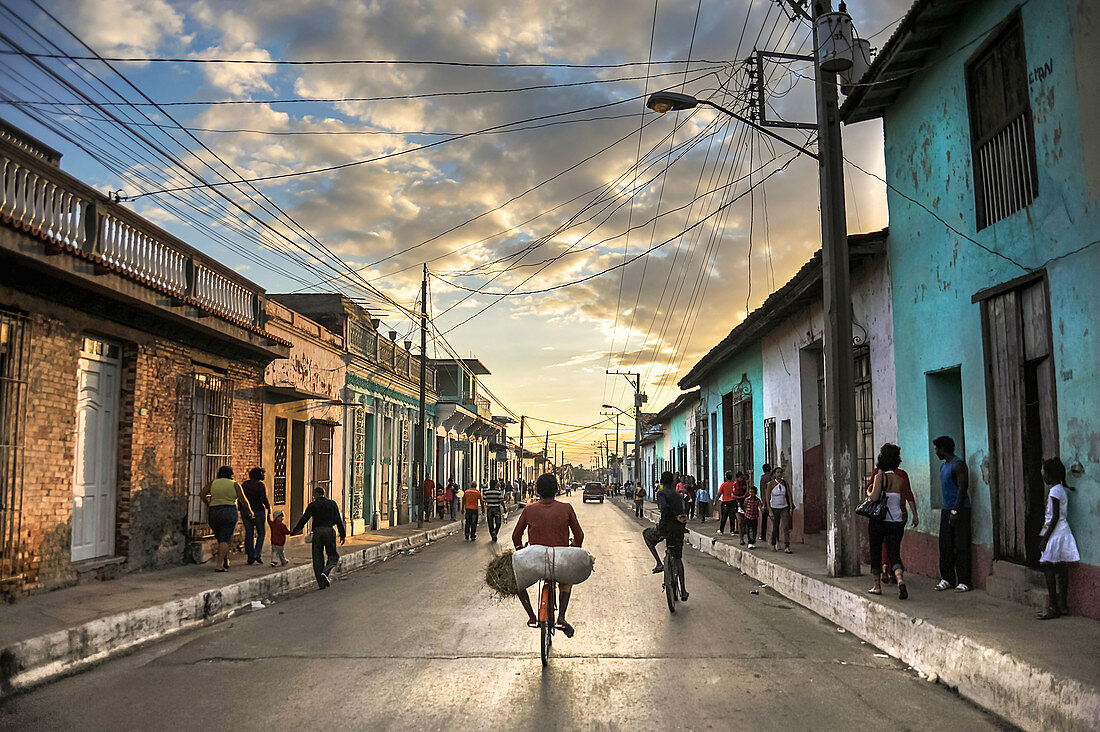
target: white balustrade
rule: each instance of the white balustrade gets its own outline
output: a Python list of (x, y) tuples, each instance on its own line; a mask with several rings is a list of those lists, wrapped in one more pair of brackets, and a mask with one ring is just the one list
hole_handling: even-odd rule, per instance
[[(256, 292), (213, 269), (192, 252), (184, 251), (128, 222), (111, 210), (116, 204), (101, 201), (95, 206), (93, 195), (70, 190), (46, 164), (41, 169), (28, 165), (2, 150), (7, 138), (0, 137), (0, 172), (3, 178), (0, 193), (0, 214), (11, 219), (15, 224), (42, 235), (55, 243), (69, 246), (100, 257), (102, 262), (128, 274), (142, 278), (158, 287), (181, 296), (189, 294), (211, 311), (251, 323), (256, 323)], [(90, 215), (95, 217), (92, 227), (87, 224)]]

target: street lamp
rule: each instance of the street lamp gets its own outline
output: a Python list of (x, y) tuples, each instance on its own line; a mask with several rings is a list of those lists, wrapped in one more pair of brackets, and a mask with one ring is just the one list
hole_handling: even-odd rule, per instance
[(815, 159), (819, 159), (818, 154), (783, 137), (728, 109), (706, 99), (698, 99), (686, 94), (667, 91), (651, 94), (645, 103), (648, 108), (660, 114), (694, 108), (700, 104), (711, 107), (779, 141)]
[(827, 498), (827, 562), (829, 574), (833, 576), (859, 575), (860, 565), (859, 539), (854, 513), (860, 486), (855, 471), (857, 453), (852, 338), (850, 278), (844, 195), (842, 143), (838, 110), (836, 73), (851, 66), (850, 53), (841, 52), (844, 44), (850, 52), (851, 20), (842, 1), (838, 13), (832, 12), (832, 0), (813, 0), (809, 11), (797, 0), (786, 0), (792, 11), (812, 23), (814, 31), (815, 86), (817, 106), (818, 154), (814, 154), (749, 120), (712, 102), (673, 92), (658, 92), (648, 98), (645, 106), (659, 113), (693, 108), (700, 104), (712, 107), (818, 160), (821, 221), (825, 364), (825, 406), (832, 414), (832, 428), (823, 435), (825, 444), (825, 478)]

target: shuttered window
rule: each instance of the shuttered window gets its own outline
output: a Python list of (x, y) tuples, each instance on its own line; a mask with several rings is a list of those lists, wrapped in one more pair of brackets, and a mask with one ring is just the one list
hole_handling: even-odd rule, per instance
[(1038, 184), (1033, 127), (1029, 99), (1026, 59), (1021, 25), (1018, 15), (1007, 21), (994, 38), (971, 59), (966, 70), (974, 174), (977, 229), (982, 229), (1027, 206), (1037, 195)]

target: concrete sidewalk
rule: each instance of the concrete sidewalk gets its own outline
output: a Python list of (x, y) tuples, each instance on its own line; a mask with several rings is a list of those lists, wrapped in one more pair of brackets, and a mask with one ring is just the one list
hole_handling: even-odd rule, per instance
[[(990, 712), (1028, 730), (1097, 730), (1100, 722), (1100, 622), (1074, 616), (1046, 622), (1034, 621), (1031, 609), (989, 597), (985, 592), (932, 592), (935, 579), (907, 572), (908, 601), (897, 600), (895, 585), (885, 585), (881, 597), (866, 593), (872, 582), (868, 575), (852, 578), (830, 578), (826, 571), (824, 538), (810, 537), (810, 544), (792, 544), (793, 555), (775, 552), (763, 541), (750, 551), (740, 546), (737, 535), (717, 535), (718, 521), (700, 524), (697, 519), (690, 522), (688, 540), (693, 547), (720, 560), (899, 659)], [(617, 497), (612, 503), (633, 514), (633, 503)], [(646, 521), (654, 521), (659, 517), (652, 503), (647, 503)]]
[[(162, 570), (129, 574), (116, 580), (83, 584), (28, 597), (11, 604), (0, 605), (0, 697), (85, 668), (143, 644), (190, 628), (220, 622), (236, 612), (250, 611), (253, 601), (267, 602), (317, 588), (311, 562), (311, 545), (289, 539), (285, 552), (290, 565), (271, 568), (269, 562), (248, 566), (242, 553), (231, 555), (229, 572), (214, 572), (212, 564), (178, 566)], [(339, 575), (408, 552), (462, 530), (462, 519), (454, 522), (433, 520), (421, 529), (408, 525), (354, 535), (340, 549)], [(489, 537), (482, 517), (479, 534)], [(265, 545), (264, 559), (269, 560), (270, 548)]]

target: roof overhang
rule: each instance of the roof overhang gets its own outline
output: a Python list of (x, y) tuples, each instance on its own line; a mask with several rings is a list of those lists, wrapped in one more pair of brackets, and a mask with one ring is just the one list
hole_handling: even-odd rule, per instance
[(850, 124), (882, 117), (885, 111), (908, 86), (913, 77), (925, 68), (937, 55), (942, 39), (958, 22), (963, 13), (973, 4), (971, 0), (916, 0), (863, 76), (840, 108), (840, 116), (843, 122)]

